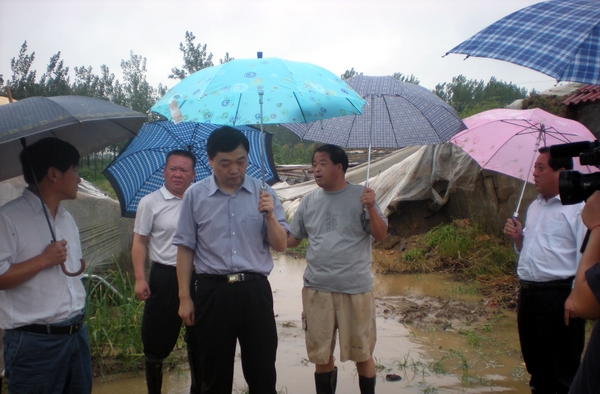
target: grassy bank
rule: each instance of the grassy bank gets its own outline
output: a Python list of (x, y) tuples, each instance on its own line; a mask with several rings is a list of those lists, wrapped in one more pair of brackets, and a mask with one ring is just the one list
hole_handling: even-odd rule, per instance
[[(139, 301), (134, 295), (134, 282), (128, 273), (118, 268), (103, 275), (112, 288), (101, 282), (87, 281), (86, 322), (95, 376), (132, 372), (137, 372), (144, 369), (144, 357), (140, 331), (144, 305), (144, 301)], [(185, 347), (182, 330), (175, 349), (165, 361), (166, 369), (177, 367), (186, 360)]]

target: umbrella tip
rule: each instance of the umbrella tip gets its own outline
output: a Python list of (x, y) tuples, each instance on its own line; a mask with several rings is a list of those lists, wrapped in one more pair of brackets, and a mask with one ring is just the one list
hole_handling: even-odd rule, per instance
[(257, 58), (260, 59), (263, 57), (263, 53), (262, 51), (258, 51), (257, 54)]

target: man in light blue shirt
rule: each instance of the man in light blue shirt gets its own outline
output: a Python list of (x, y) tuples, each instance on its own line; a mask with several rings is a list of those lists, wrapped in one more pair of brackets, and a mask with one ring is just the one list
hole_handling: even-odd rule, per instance
[[(207, 155), (214, 174), (191, 186), (184, 194), (178, 227), (172, 243), (178, 246), (177, 265), (180, 305), (179, 314), (187, 325), (196, 325), (201, 357), (201, 368), (203, 375), (202, 393), (209, 394), (231, 393), (233, 382), (233, 366), (237, 340), (240, 344), (244, 374), (250, 393), (275, 393), (276, 376), (275, 365), (277, 337), (271, 288), (267, 278), (273, 267), (270, 250), (283, 251), (286, 247), (288, 228), (283, 208), (274, 191), (268, 186), (262, 190), (260, 181), (246, 175), (249, 149), (248, 139), (239, 130), (225, 126), (214, 131), (207, 140)], [(190, 298), (189, 288), (193, 265), (198, 286), (195, 301)]]

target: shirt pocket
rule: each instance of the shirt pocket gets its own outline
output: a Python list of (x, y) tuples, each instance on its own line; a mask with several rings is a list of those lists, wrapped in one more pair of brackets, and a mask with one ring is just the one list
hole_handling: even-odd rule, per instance
[(550, 247), (558, 247), (562, 246), (567, 247), (572, 243), (573, 237), (570, 229), (567, 222), (553, 219), (549, 219), (542, 224), (540, 231)]

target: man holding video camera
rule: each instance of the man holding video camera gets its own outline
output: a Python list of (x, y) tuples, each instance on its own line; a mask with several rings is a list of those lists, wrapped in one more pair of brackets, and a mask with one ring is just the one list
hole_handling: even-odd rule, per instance
[(519, 256), (517, 271), (520, 282), (517, 319), (522, 354), (528, 371), (531, 375), (530, 386), (533, 393), (567, 393), (579, 366), (585, 338), (585, 320), (576, 317), (569, 305), (564, 305), (570, 293), (580, 257), (579, 249), (583, 241), (586, 229), (581, 220), (582, 203), (571, 205), (562, 205), (559, 195), (559, 173), (573, 168), (572, 157), (558, 159), (550, 156), (550, 148), (540, 148), (533, 170), (534, 183), (539, 195), (529, 206), (524, 229), (516, 218), (509, 218), (504, 228), (504, 234), (512, 239)]

